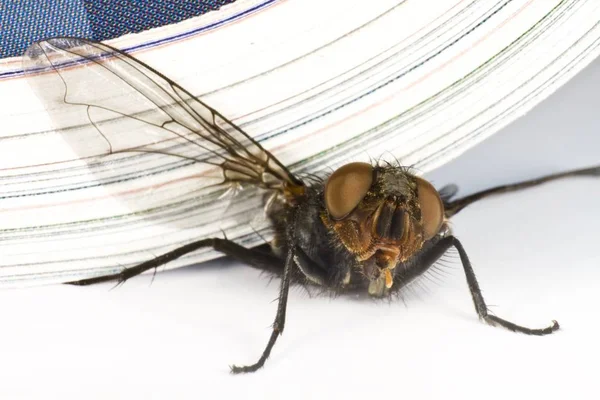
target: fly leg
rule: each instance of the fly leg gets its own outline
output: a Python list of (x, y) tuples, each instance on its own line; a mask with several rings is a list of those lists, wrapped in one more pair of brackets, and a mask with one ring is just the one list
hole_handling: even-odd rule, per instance
[(460, 241), (452, 235), (440, 238), (435, 238), (425, 244), (422, 250), (412, 261), (399, 271), (395, 277), (397, 281), (394, 285), (398, 290), (409, 282), (427, 271), (449, 248), (454, 246), (458, 250), (476, 311), (480, 319), (493, 326), (501, 326), (515, 332), (519, 332), (531, 335), (544, 335), (549, 334), (559, 329), (559, 325), (557, 321), (552, 321), (552, 325), (545, 328), (533, 329), (517, 325), (511, 322), (490, 314), (469, 259)]
[[(272, 332), (268, 342), (261, 356), (256, 363), (245, 366), (231, 365), (231, 372), (235, 374), (242, 373), (254, 372), (262, 367), (269, 356), (278, 338), (283, 332), (285, 324), (289, 288), (291, 280), (292, 270), (295, 264), (295, 246), (289, 246), (282, 275), (278, 301), (278, 306), (274, 322), (272, 326)], [(293, 213), (289, 219), (290, 223), (286, 235), (287, 242), (291, 244), (296, 243), (295, 228), (296, 224), (297, 214)]]
[(80, 280), (66, 283), (73, 285), (88, 285), (115, 280), (122, 283), (133, 277), (151, 269), (156, 268), (191, 252), (204, 248), (211, 248), (224, 254), (262, 270), (275, 273), (281, 273), (281, 268), (282, 260), (274, 255), (260, 251), (246, 248), (226, 239), (216, 238), (208, 238), (193, 242), (161, 255), (155, 258), (124, 270), (118, 273)]
[(235, 374), (242, 373), (255, 372), (263, 366), (276, 342), (277, 338), (283, 333), (285, 323), (287, 303), (292, 269), (294, 261), (293, 254), (293, 250), (289, 249), (287, 254), (279, 295), (278, 305), (275, 319), (272, 328), (272, 332), (269, 340), (261, 356), (256, 363), (246, 366), (231, 365), (231, 372)]
[(490, 325), (495, 326), (501, 326), (514, 332), (519, 332), (530, 335), (545, 335), (550, 334), (559, 329), (559, 325), (557, 321), (553, 320), (551, 325), (545, 328), (529, 328), (518, 325), (506, 320), (490, 314), (469, 259), (464, 248), (459, 240), (453, 236), (448, 236), (438, 242), (438, 246), (454, 246), (458, 252), (464, 269), (468, 285), (476, 311), (480, 318)]
[[(229, 240), (218, 238), (208, 238), (191, 243), (133, 267), (128, 268), (119, 273), (70, 282), (66, 284), (79, 285), (88, 285), (115, 280), (121, 283), (130, 278), (149, 270), (165, 264), (193, 251), (203, 248), (211, 247), (215, 250), (258, 268), (262, 270), (278, 274), (282, 273), (281, 265), (282, 260), (274, 255), (251, 249), (247, 249)], [(263, 366), (277, 340), (278, 336), (282, 334), (285, 322), (287, 301), (292, 271), (294, 252), (289, 249), (283, 270), (281, 287), (279, 294), (279, 301), (276, 316), (272, 329), (272, 333), (267, 345), (258, 361), (254, 364), (246, 366), (231, 366), (231, 373), (237, 373), (254, 372)]]
[(472, 194), (468, 196), (452, 201), (445, 201), (444, 203), (446, 218), (449, 218), (456, 214), (464, 208), (472, 203), (492, 195), (511, 192), (535, 186), (547, 182), (559, 179), (578, 176), (593, 176), (600, 177), (600, 166), (593, 167), (565, 172), (551, 175), (535, 179), (514, 184), (510, 184), (496, 187)]

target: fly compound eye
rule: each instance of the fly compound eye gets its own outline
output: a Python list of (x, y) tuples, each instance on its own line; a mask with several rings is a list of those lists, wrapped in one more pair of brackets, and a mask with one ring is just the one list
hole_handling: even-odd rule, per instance
[(422, 224), (425, 235), (425, 239), (428, 240), (437, 234), (441, 228), (444, 218), (444, 208), (443, 203), (436, 189), (427, 180), (416, 177), (418, 197), (421, 209)]
[(355, 162), (343, 166), (334, 171), (327, 181), (324, 192), (325, 204), (328, 212), (332, 219), (337, 220), (342, 219), (355, 209), (365, 196), (369, 189), (373, 181), (373, 168), (370, 164), (359, 162)]

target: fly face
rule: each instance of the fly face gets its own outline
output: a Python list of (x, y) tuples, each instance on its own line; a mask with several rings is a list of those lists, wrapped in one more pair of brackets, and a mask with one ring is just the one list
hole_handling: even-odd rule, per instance
[(322, 213), (321, 218), (323, 222), (338, 238), (347, 251), (355, 256), (362, 274), (370, 281), (368, 288), (370, 295), (380, 296), (394, 285), (395, 267), (410, 260), (422, 247), (425, 242), (439, 233), (444, 221), (444, 206), (439, 194), (430, 183), (409, 173), (406, 168), (391, 165), (374, 167), (365, 163), (352, 163), (341, 167), (329, 177), (324, 190), (324, 201), (327, 212)]

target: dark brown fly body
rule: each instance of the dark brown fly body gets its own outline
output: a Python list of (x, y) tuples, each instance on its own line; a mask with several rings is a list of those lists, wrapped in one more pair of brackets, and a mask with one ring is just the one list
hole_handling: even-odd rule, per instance
[[(398, 165), (375, 165), (357, 162), (344, 165), (321, 180), (303, 180), (293, 174), (267, 150), (222, 115), (149, 66), (108, 45), (79, 38), (57, 38), (36, 43), (28, 49), (24, 59), (26, 70), (36, 73), (54, 73), (59, 76), (58, 97), (68, 104), (84, 105), (90, 124), (97, 132), (101, 142), (108, 145), (110, 154), (136, 152), (164, 154), (212, 166), (220, 171), (220, 182), (211, 186), (251, 185), (268, 191), (268, 213), (277, 234), (269, 247), (245, 248), (230, 240), (219, 238), (203, 238), (116, 274), (96, 276), (70, 283), (79, 286), (114, 280), (123, 282), (132, 277), (165, 264), (190, 252), (209, 247), (244, 263), (281, 277), (279, 301), (271, 335), (261, 356), (255, 363), (245, 366), (231, 366), (232, 373), (252, 372), (262, 367), (284, 328), (289, 287), (294, 283), (313, 285), (336, 293), (359, 292), (376, 297), (389, 296), (426, 271), (452, 246), (458, 251), (476, 311), (480, 319), (491, 325), (531, 335), (546, 335), (560, 329), (556, 321), (543, 328), (527, 328), (490, 314), (465, 249), (449, 228), (448, 219), (470, 204), (487, 196), (518, 190), (556, 179), (575, 176), (600, 176), (600, 166), (553, 175), (530, 181), (493, 188), (455, 200), (456, 187), (451, 185), (438, 191), (430, 183)], [(173, 142), (192, 146), (199, 151), (198, 155), (178, 151), (178, 146), (165, 147), (117, 148), (122, 132), (96, 118), (99, 112), (110, 112), (135, 124), (136, 128), (160, 131)], [(108, 84), (127, 92), (129, 96), (116, 96), (116, 103), (89, 102), (76, 98), (77, 94), (93, 91), (93, 84)], [(72, 78), (61, 70), (72, 65), (89, 65), (96, 68), (85, 83)], [(130, 107), (138, 103), (150, 104), (152, 111), (136, 112)]]

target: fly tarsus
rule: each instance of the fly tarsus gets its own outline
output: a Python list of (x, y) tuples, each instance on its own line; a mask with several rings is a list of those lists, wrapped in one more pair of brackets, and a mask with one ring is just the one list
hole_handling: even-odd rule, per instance
[(140, 268), (143, 264), (133, 267), (129, 268), (125, 268), (120, 272), (112, 274), (90, 278), (69, 282), (64, 283), (68, 285), (85, 286), (102, 283), (113, 281), (118, 283), (114, 286), (118, 286), (124, 283), (131, 278), (153, 268), (158, 268), (161, 264), (157, 264), (153, 266), (148, 267)]
[(250, 365), (244, 366), (231, 365), (230, 368), (231, 373), (235, 374), (256, 372), (256, 371), (264, 366), (264, 364), (269, 356), (271, 351), (275, 344), (278, 337), (282, 332), (274, 327), (271, 336), (267, 345), (263, 353), (259, 359), (256, 363)]
[(482, 318), (485, 322), (492, 326), (500, 326), (514, 332), (517, 332), (529, 335), (533, 335), (540, 336), (547, 335), (559, 330), (560, 326), (556, 320), (553, 320), (551, 325), (545, 328), (529, 328), (518, 325), (493, 315), (488, 315)]

